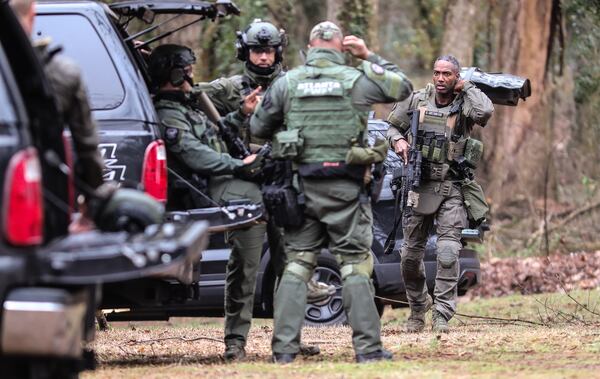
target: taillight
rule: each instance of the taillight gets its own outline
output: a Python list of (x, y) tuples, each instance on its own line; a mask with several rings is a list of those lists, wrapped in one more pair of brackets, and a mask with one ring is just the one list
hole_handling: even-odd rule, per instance
[(3, 223), (5, 238), (11, 244), (20, 246), (40, 244), (43, 238), (43, 205), (41, 177), (41, 169), (36, 150), (32, 147), (19, 152), (12, 157), (9, 163), (5, 178)]
[(162, 140), (156, 140), (148, 146), (145, 152), (142, 175), (144, 188), (147, 193), (162, 202), (166, 202), (167, 198), (167, 171), (166, 150)]

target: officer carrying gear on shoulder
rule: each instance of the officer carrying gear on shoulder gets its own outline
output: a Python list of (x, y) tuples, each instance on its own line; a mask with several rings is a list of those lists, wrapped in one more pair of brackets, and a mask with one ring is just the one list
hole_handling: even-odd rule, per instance
[[(232, 200), (248, 199), (255, 203), (262, 203), (261, 191), (256, 184), (242, 179), (254, 175), (261, 167), (261, 161), (255, 153), (241, 160), (231, 157), (227, 152), (227, 148), (220, 136), (217, 129), (195, 105), (190, 96), (193, 84), (193, 65), (197, 59), (188, 47), (169, 44), (159, 46), (153, 50), (149, 62), (149, 68), (155, 91), (154, 103), (161, 123), (159, 127), (166, 146), (168, 157), (168, 164), (172, 170), (186, 169), (178, 173), (185, 176), (190, 174), (202, 176), (207, 182), (209, 196), (216, 202), (224, 204)], [(232, 231), (227, 233), (226, 237), (232, 248), (227, 268), (225, 294), (225, 360), (244, 359), (247, 335), (251, 325), (256, 277), (260, 262), (265, 231), (265, 224), (258, 224), (246, 229)], [(169, 193), (168, 203), (174, 200)]]
[[(232, 124), (233, 128), (239, 130), (242, 137), (246, 144), (255, 146), (262, 145), (265, 141), (251, 136), (249, 132), (249, 121), (256, 104), (249, 108), (243, 100), (251, 94), (256, 94), (260, 99), (274, 80), (283, 74), (283, 51), (288, 42), (285, 31), (268, 22), (256, 19), (242, 31), (237, 31), (236, 48), (236, 55), (239, 60), (245, 63), (243, 74), (230, 77), (219, 78), (209, 83), (199, 83), (194, 87), (194, 91), (201, 91), (206, 93), (211, 99), (220, 113)], [(277, 277), (276, 281), (279, 282), (285, 266), (285, 256), (282, 232), (270, 218), (267, 228), (267, 232), (271, 255), (271, 263)], [(312, 279), (308, 283), (308, 293), (307, 298), (309, 303), (320, 302), (335, 294), (335, 287)], [(319, 351), (303, 344), (301, 351), (306, 355), (313, 355)]]
[[(461, 79), (459, 63), (454, 56), (446, 55), (435, 60), (433, 71), (433, 83), (415, 93), (406, 101), (396, 104), (388, 119), (389, 127), (387, 137), (389, 145), (406, 163), (409, 146), (408, 140), (416, 137), (416, 149), (422, 153), (421, 182), (416, 191), (418, 195), (418, 203), (412, 208), (403, 210), (403, 225), (404, 239), (401, 253), (403, 277), (411, 310), (406, 328), (410, 332), (419, 332), (424, 329), (426, 312), (432, 307), (433, 330), (437, 332), (448, 332), (448, 322), (456, 311), (457, 286), (459, 275), (459, 254), (461, 247), (461, 231), (468, 226), (468, 220), (473, 224), (481, 223), (488, 209), (482, 189), (473, 179), (473, 172), (482, 154), (482, 143), (469, 136), (475, 123), (484, 127), (494, 111), (491, 100), (472, 83)], [(424, 251), (429, 232), (435, 221), (437, 235), (437, 271), (433, 302), (428, 293), (423, 263)], [(413, 117), (419, 117), (417, 136), (410, 135), (408, 110), (417, 110)]]
[[(298, 227), (286, 227), (284, 235), (288, 262), (275, 297), (274, 324), (272, 347), (274, 362), (285, 363), (293, 361), (298, 353), (308, 282), (312, 276), (321, 249), (327, 246), (340, 263), (343, 285), (343, 304), (349, 323), (353, 330), (353, 342), (357, 362), (391, 359), (392, 354), (383, 349), (380, 336), (380, 322), (374, 301), (374, 290), (371, 280), (373, 260), (370, 250), (372, 239), (372, 213), (370, 203), (363, 193), (365, 169), (373, 162), (358, 162), (350, 153), (353, 147), (366, 147), (368, 112), (373, 104), (401, 101), (412, 93), (412, 85), (395, 65), (370, 52), (362, 39), (354, 36), (343, 36), (339, 27), (330, 22), (322, 22), (314, 27), (311, 32), (306, 64), (290, 71), (271, 85), (251, 119), (251, 131), (253, 136), (273, 139), (273, 156), (291, 161), (295, 171), (295, 186), (301, 200), (304, 220)], [(343, 51), (364, 60), (358, 68), (347, 66)]]

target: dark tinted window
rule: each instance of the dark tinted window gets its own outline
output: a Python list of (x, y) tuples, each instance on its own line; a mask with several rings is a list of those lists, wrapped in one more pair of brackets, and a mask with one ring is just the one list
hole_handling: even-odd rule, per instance
[(35, 22), (35, 39), (48, 37), (52, 39), (51, 47), (62, 46), (65, 55), (75, 60), (81, 68), (88, 92), (92, 109), (96, 110), (111, 109), (115, 108), (122, 103), (125, 95), (124, 89), (116, 68), (96, 30), (86, 17), (75, 14), (56, 14), (52, 15), (37, 15)]
[(0, 71), (0, 124), (14, 123), (17, 120), (15, 111), (10, 97), (7, 89), (5, 79)]

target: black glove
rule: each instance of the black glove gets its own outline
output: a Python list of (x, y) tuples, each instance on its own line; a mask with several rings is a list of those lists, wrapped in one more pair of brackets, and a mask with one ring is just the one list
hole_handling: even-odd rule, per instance
[(254, 182), (258, 182), (262, 181), (262, 170), (265, 162), (265, 158), (261, 155), (257, 155), (255, 159), (252, 163), (243, 165), (235, 170), (234, 175), (239, 178), (245, 180)]

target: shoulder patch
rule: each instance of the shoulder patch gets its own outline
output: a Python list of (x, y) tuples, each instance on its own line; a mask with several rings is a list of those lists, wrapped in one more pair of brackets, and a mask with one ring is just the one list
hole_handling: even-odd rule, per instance
[(172, 144), (177, 143), (179, 139), (180, 130), (176, 128), (168, 127), (165, 130), (165, 142)]
[(371, 69), (374, 73), (378, 75), (382, 75), (385, 73), (385, 69), (381, 66), (375, 63), (371, 63)]

